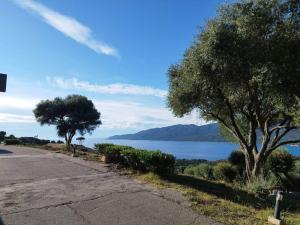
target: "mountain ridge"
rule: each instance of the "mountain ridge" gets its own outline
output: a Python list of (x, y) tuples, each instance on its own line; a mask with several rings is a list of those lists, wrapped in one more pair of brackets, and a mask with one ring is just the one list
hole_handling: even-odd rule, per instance
[(139, 140), (153, 140), (176, 141), (210, 141), (221, 142), (226, 141), (221, 135), (219, 131), (219, 126), (217, 123), (215, 123), (199, 126), (192, 124), (185, 125), (181, 124), (164, 127), (159, 128), (155, 128), (144, 130), (138, 132), (133, 134), (115, 135), (108, 138), (109, 139), (116, 139)]
[[(173, 141), (199, 141), (222, 142), (227, 142), (224, 137), (220, 133), (219, 123), (212, 123), (200, 126), (194, 124), (190, 124), (186, 125), (180, 124), (164, 127), (158, 128), (154, 128), (143, 130), (133, 134), (115, 135), (107, 138), (113, 140), (117, 139), (136, 140), (150, 140)], [(283, 140), (292, 140), (299, 139), (300, 135), (299, 129), (292, 131), (283, 138)], [(261, 138), (261, 132), (258, 131), (258, 138)]]

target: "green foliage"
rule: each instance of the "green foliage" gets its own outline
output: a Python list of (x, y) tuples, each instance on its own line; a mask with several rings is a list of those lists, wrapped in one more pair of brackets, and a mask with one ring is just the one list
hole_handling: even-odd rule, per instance
[(112, 146), (114, 146), (114, 144), (106, 143), (102, 143), (100, 144), (95, 144), (95, 145), (94, 147), (99, 154), (106, 155), (107, 147)]
[(245, 157), (242, 151), (238, 150), (231, 152), (230, 157), (229, 155), (228, 160), (231, 164), (241, 168), (245, 168)]
[(5, 139), (4, 142), (5, 145), (17, 145), (23, 143), (18, 139)]
[(294, 174), (300, 177), (300, 160), (299, 159), (295, 161), (295, 164), (293, 172)]
[(221, 162), (217, 164), (213, 167), (213, 174), (214, 178), (218, 180), (222, 180), (227, 182), (231, 182), (235, 179), (236, 179), (238, 174), (238, 170), (233, 166), (230, 163), (226, 162)]
[(40, 139), (32, 137), (20, 137), (19, 140), (23, 143), (21, 144), (26, 144), (41, 145), (45, 145), (51, 142), (48, 140)]
[(79, 95), (70, 95), (63, 99), (58, 97), (53, 100), (49, 100), (41, 101), (36, 107), (33, 112), (38, 122), (42, 125), (46, 124), (49, 125), (55, 125), (57, 129), (58, 136), (66, 138), (65, 139), (68, 147), (77, 131), (80, 135), (84, 135), (86, 133), (90, 133), (98, 127), (101, 123), (100, 118), (100, 114), (95, 107), (92, 101), (83, 96)]
[(98, 153), (104, 155), (109, 162), (113, 163), (117, 163), (123, 166), (144, 172), (149, 172), (149, 171), (161, 174), (166, 173), (173, 173), (175, 164), (175, 157), (172, 155), (163, 153), (159, 151), (149, 151), (140, 149), (136, 149), (128, 146), (115, 145), (111, 144), (96, 144), (95, 149)]
[[(260, 102), (262, 108), (268, 111), (281, 109), (283, 113), (299, 103), (294, 94), (299, 94), (300, 79), (297, 71), (300, 67), (299, 56), (299, 51), (292, 51), (288, 49), (300, 49), (299, 25), (298, 21), (299, 3), (293, 5), (287, 1), (251, 0), (253, 1), (244, 1), (223, 7), (216, 18), (208, 22), (206, 26), (198, 36), (193, 45), (187, 51), (181, 64), (171, 66), (169, 70), (170, 91), (168, 97), (169, 105), (177, 116), (190, 112), (194, 108), (199, 108), (203, 118), (211, 119), (211, 113), (218, 114), (228, 121), (229, 117), (228, 107), (224, 97), (230, 101), (236, 111), (233, 113), (242, 115), (237, 110), (245, 107), (246, 103), (251, 103), (254, 99)], [(289, 10), (294, 10), (295, 14), (291, 14)]]
[(231, 152), (230, 157), (229, 155), (228, 161), (238, 169), (240, 177), (242, 178), (245, 177), (245, 168), (246, 166), (244, 153), (242, 151), (238, 150)]
[(197, 165), (201, 163), (206, 163), (207, 161), (208, 160), (198, 159), (176, 159), (175, 170), (176, 173), (184, 173), (184, 170), (188, 167)]
[(210, 164), (206, 163), (202, 163), (200, 164), (195, 166), (191, 166), (187, 167), (184, 171), (185, 174), (193, 175), (204, 179), (213, 179), (213, 168)]
[(6, 134), (6, 132), (4, 131), (0, 131), (0, 142), (4, 141)]
[(250, 193), (252, 193), (257, 197), (263, 200), (267, 199), (269, 195), (274, 188), (277, 184), (277, 182), (275, 178), (271, 176), (269, 177), (268, 177), (259, 176), (247, 183), (246, 188)]
[[(207, 23), (196, 38), (191, 47), (187, 49), (181, 62), (175, 65), (171, 65), (168, 72), (169, 84), (168, 105), (176, 116), (183, 116), (196, 109), (206, 121), (217, 121), (224, 125), (231, 136), (241, 144), (241, 148), (247, 150), (248, 158), (255, 163), (249, 163), (247, 170), (249, 177), (257, 173), (256, 168), (267, 160), (259, 156), (254, 147), (263, 146), (264, 151), (273, 150), (281, 144), (286, 133), (284, 133), (285, 127), (290, 128), (294, 124), (294, 114), (300, 110), (299, 98), (300, 94), (300, 15), (300, 1), (286, 0), (254, 0), (242, 1), (223, 6), (219, 11), (218, 15)], [(271, 129), (275, 127), (279, 128), (281, 135), (279, 139), (265, 138), (272, 132), (277, 132)], [(268, 132), (261, 134), (266, 137), (259, 140), (256, 132), (261, 129)], [(266, 139), (265, 145), (258, 142)]]
[(283, 149), (278, 149), (280, 150), (275, 150), (269, 157), (267, 161), (267, 166), (276, 176), (280, 176), (282, 174), (286, 175), (293, 170), (294, 166), (294, 158), (288, 151)]

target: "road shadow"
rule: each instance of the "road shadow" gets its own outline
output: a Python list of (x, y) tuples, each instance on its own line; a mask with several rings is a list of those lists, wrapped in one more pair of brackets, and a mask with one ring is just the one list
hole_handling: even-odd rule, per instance
[[(3, 149), (0, 149), (0, 154), (12, 154), (13, 152)], [(1, 222), (0, 224), (1, 225)]]
[(5, 225), (1, 217), (0, 218), (0, 225)]

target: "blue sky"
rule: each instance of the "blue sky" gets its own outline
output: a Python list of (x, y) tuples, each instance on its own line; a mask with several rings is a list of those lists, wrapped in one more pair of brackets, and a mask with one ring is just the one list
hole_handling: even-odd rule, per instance
[(168, 86), (167, 71), (170, 64), (178, 62), (181, 58), (186, 48), (190, 46), (196, 34), (209, 18), (215, 16), (218, 6), (226, 1), (220, 0), (201, 1), (197, 0), (153, 0), (149, 1), (131, 0), (93, 0), (88, 1), (76, 0), (69, 1), (53, 0), (0, 0), (1, 11), (0, 18), (1, 33), (0, 38), (0, 73), (8, 73), (8, 84), (6, 93), (0, 93), (0, 129), (19, 136), (29, 136), (38, 135), (44, 138), (56, 138), (55, 128), (46, 126), (42, 127), (35, 122), (32, 111), (36, 103), (43, 99), (49, 99), (70, 94), (82, 94), (93, 100), (102, 115), (103, 124), (94, 132), (93, 137), (105, 137), (115, 134), (121, 134), (134, 132), (144, 129), (177, 124), (204, 124), (196, 112), (183, 118), (175, 118), (166, 106), (166, 97)]

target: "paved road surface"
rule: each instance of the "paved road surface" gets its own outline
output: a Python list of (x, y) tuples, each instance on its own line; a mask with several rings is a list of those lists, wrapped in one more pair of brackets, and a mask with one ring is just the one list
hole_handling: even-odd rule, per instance
[(88, 162), (78, 158), (74, 158), (64, 155), (36, 149), (0, 145), (0, 224), (11, 225), (172, 225), (215, 224), (205, 217), (198, 215), (188, 208), (188, 204), (179, 193), (171, 190), (158, 190), (147, 185), (141, 184), (129, 178), (110, 171), (103, 163)]

